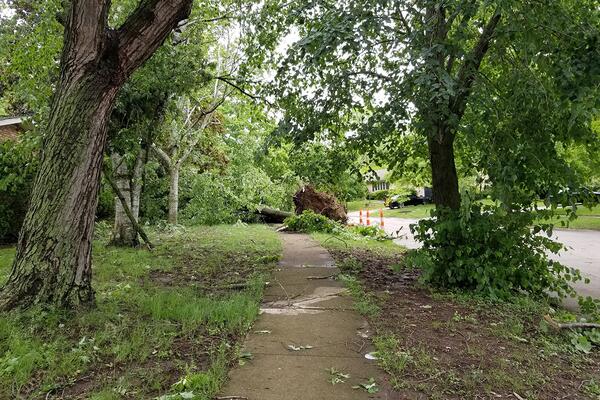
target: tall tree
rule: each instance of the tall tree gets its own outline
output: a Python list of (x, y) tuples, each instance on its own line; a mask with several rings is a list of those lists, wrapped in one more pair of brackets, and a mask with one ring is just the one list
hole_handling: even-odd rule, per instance
[[(277, 77), (269, 88), (287, 114), (281, 128), (306, 141), (326, 130), (339, 137), (339, 131), (348, 133), (348, 138), (369, 153), (384, 155), (392, 167), (399, 162), (400, 146), (407, 132), (417, 132), (425, 138), (428, 148), (435, 202), (441, 208), (459, 209), (460, 199), (455, 158), (456, 138), (469, 129), (464, 116), (469, 113), (469, 125), (477, 118), (482, 127), (490, 128), (480, 108), (474, 114), (471, 99), (489, 105), (499, 99), (512, 101), (512, 112), (523, 118), (535, 105), (522, 90), (515, 96), (509, 87), (494, 91), (510, 68), (530, 71), (525, 77), (529, 86), (559, 93), (563, 71), (576, 72), (578, 79), (568, 79), (570, 90), (559, 95), (557, 102), (537, 102), (545, 107), (546, 114), (559, 116), (560, 124), (548, 125), (554, 133), (574, 135), (579, 131), (589, 132), (590, 112), (594, 107), (594, 99), (587, 94), (597, 88), (597, 72), (592, 60), (597, 59), (598, 11), (594, 1), (440, 0), (397, 1), (383, 0), (324, 2), (270, 0), (261, 8), (260, 25), (268, 28), (248, 38), (271, 48), (266, 54), (281, 54), (281, 37), (289, 45), (287, 51), (274, 65)], [(264, 63), (267, 57), (255, 51), (256, 62)], [(547, 135), (548, 144), (555, 141), (555, 135)], [(510, 163), (511, 173), (520, 165)], [(495, 73), (482, 75), (484, 69)], [(523, 140), (534, 140), (523, 135)], [(504, 149), (498, 149), (500, 158)]]
[[(181, 168), (188, 160), (206, 135), (206, 130), (220, 123), (215, 115), (216, 110), (224, 101), (225, 95), (220, 93), (217, 80), (212, 97), (208, 100), (208, 105), (192, 105), (188, 99), (180, 98), (177, 102), (177, 111), (166, 128), (168, 132), (167, 142), (163, 149), (159, 144), (153, 143), (151, 148), (158, 159), (167, 171), (169, 175), (168, 220), (169, 224), (177, 224), (179, 207), (179, 181)], [(213, 148), (207, 147), (206, 151), (210, 152)], [(180, 116), (183, 120), (179, 121)]]
[(192, 0), (143, 0), (117, 30), (108, 26), (109, 0), (71, 0), (66, 11), (64, 43), (61, 61), (60, 77), (53, 97), (40, 168), (35, 181), (29, 209), (20, 234), (16, 257), (9, 278), (0, 295), (0, 309), (6, 309), (38, 303), (48, 303), (63, 307), (90, 304), (95, 300), (91, 282), (91, 247), (103, 152), (107, 136), (107, 125), (118, 91), (134, 71), (151, 56), (180, 21), (187, 18), (191, 10)]

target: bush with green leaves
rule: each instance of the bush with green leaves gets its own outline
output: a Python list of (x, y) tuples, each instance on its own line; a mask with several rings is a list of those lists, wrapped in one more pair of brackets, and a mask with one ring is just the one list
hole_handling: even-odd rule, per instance
[(349, 228), (350, 231), (357, 234), (361, 236), (368, 237), (381, 241), (385, 240), (389, 240), (390, 238), (384, 230), (377, 226), (372, 225), (368, 226), (360, 225), (356, 225)]
[(0, 142), (0, 243), (16, 241), (21, 226), (27, 210), (29, 195), (38, 168), (37, 140), (26, 138), (18, 142), (9, 141)]
[(455, 212), (447, 210), (433, 212), (433, 218), (422, 220), (411, 228), (417, 240), (423, 243), (421, 262), (423, 270), (423, 279), (428, 283), (441, 287), (471, 290), (496, 298), (509, 299), (514, 293), (523, 292), (538, 296), (543, 296), (552, 291), (562, 297), (575, 295), (575, 291), (569, 284), (582, 279), (578, 270), (564, 266), (558, 262), (548, 259), (547, 252), (557, 254), (564, 246), (549, 238), (552, 229), (551, 225), (534, 225), (534, 214), (523, 210), (508, 210), (501, 206), (484, 205), (469, 201), (468, 196), (464, 196), (465, 200), (459, 211)]
[(231, 223), (238, 220), (251, 221), (256, 217), (254, 211), (260, 206), (267, 206), (282, 209), (290, 207), (292, 193), (288, 188), (275, 184), (262, 169), (252, 166), (247, 166), (243, 168), (235, 168), (228, 171), (224, 174), (220, 174), (208, 172), (196, 176), (189, 190), (189, 202), (184, 206), (183, 214), (192, 224), (208, 224)]
[(339, 223), (330, 219), (323, 215), (318, 214), (311, 210), (305, 210), (302, 214), (290, 216), (283, 221), (289, 230), (299, 232), (315, 232), (334, 233), (343, 230), (343, 226)]
[(388, 197), (390, 192), (387, 190), (378, 190), (380, 191), (376, 191), (368, 193), (367, 198), (367, 199), (372, 200), (384, 200)]

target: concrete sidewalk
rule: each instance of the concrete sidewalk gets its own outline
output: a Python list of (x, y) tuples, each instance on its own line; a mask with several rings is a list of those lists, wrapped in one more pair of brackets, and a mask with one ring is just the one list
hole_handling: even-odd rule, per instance
[[(230, 379), (221, 396), (225, 398), (256, 400), (322, 400), (395, 399), (385, 384), (385, 374), (376, 366), (376, 362), (367, 360), (364, 355), (373, 350), (368, 338), (370, 331), (366, 321), (352, 309), (352, 301), (341, 283), (328, 277), (338, 273), (330, 254), (306, 235), (296, 234), (281, 234), (284, 250), (280, 266), (266, 292), (260, 316), (251, 333), (246, 339), (244, 351), (252, 353), (253, 359), (230, 372)], [(353, 389), (352, 387), (366, 382), (373, 377), (381, 391), (375, 394), (369, 394), (363, 389)], [(331, 384), (331, 368), (349, 376), (344, 383)]]

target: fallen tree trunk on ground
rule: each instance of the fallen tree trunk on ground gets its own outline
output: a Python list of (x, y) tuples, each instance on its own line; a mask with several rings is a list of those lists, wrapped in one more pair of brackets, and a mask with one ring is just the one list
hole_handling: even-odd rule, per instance
[(265, 222), (270, 223), (282, 223), (288, 217), (295, 215), (291, 212), (283, 211), (267, 207), (260, 207), (256, 209), (256, 213), (262, 217)]

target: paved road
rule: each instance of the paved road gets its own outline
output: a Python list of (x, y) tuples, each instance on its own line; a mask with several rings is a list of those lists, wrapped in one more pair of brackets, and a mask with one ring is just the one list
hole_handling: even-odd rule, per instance
[[(591, 284), (577, 283), (575, 286), (580, 295), (600, 298), (600, 231), (586, 230), (555, 230), (555, 239), (567, 246), (568, 250), (562, 252), (556, 256), (551, 257), (566, 265), (577, 268), (581, 271), (583, 276), (587, 277), (591, 280)], [(408, 226), (417, 222), (418, 220), (412, 219), (390, 218), (384, 218), (384, 228), (387, 233), (395, 236), (399, 233), (400, 238), (394, 241), (409, 248), (416, 248), (420, 247), (419, 242), (415, 241)], [(349, 213), (349, 218), (352, 223), (359, 223), (359, 218), (358, 213)], [(379, 224), (379, 218), (372, 218), (370, 222)], [(576, 304), (571, 301), (566, 301), (568, 306)]]

